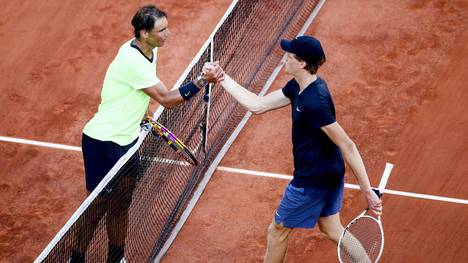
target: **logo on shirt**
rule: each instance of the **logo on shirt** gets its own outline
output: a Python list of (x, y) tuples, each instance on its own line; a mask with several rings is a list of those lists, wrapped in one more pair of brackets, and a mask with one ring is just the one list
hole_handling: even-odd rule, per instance
[(188, 96), (190, 95), (190, 91), (189, 91), (183, 95)]
[(301, 112), (301, 111), (298, 106), (297, 108), (296, 106), (296, 110), (299, 112)]

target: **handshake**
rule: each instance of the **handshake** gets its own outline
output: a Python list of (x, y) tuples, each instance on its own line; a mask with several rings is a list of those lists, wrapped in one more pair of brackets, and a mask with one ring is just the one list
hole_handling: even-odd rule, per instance
[(220, 66), (218, 61), (214, 61), (216, 62), (206, 62), (203, 67), (202, 72), (202, 78), (206, 80), (206, 82), (211, 83), (218, 83), (224, 80), (224, 76), (225, 74), (223, 70)]
[(216, 84), (221, 82), (221, 81), (225, 80), (225, 74), (223, 70), (220, 66), (218, 61), (214, 62), (208, 62), (204, 64), (201, 74), (195, 79), (192, 80), (189, 84), (181, 86), (179, 89), (180, 94), (184, 100), (188, 100), (192, 97), (199, 91), (203, 89), (208, 88), (207, 84), (210, 83)]

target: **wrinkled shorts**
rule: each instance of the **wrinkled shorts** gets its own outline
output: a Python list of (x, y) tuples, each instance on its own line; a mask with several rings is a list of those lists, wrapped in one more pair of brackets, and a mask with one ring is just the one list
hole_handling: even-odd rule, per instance
[(283, 198), (278, 208), (275, 213), (275, 222), (278, 224), (283, 223), (285, 227), (292, 228), (313, 228), (319, 218), (334, 215), (340, 211), (342, 203), (344, 186), (344, 181), (337, 188), (327, 189), (305, 188), (299, 188), (289, 184), (286, 188)]

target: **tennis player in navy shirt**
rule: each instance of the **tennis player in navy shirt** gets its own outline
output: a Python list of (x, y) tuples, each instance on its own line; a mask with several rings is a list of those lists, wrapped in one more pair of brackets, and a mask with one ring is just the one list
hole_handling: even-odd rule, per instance
[[(281, 47), (286, 53), (285, 71), (294, 77), (281, 89), (262, 97), (247, 90), (225, 74), (221, 84), (238, 102), (251, 112), (259, 114), (291, 104), (293, 154), (294, 158), (294, 177), (286, 189), (283, 197), (275, 213), (274, 218), (268, 229), (268, 242), (264, 262), (283, 262), (286, 254), (288, 239), (293, 228), (312, 228), (318, 223), (321, 232), (328, 238), (337, 243), (344, 228), (341, 223), (339, 215), (342, 202), (344, 184), (345, 160), (349, 165), (357, 179), (371, 211), (380, 215), (382, 211), (382, 203), (371, 188), (364, 164), (356, 146), (336, 120), (335, 109), (331, 95), (325, 81), (316, 75), (317, 70), (325, 61), (325, 55), (320, 41), (311, 36), (303, 36), (290, 40), (281, 40)], [(206, 64), (204, 70), (209, 72), (215, 65)]]

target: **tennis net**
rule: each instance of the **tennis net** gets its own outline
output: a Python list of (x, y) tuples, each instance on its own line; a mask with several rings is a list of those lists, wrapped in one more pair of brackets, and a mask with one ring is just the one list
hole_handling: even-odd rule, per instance
[[(153, 117), (178, 136), (194, 153), (199, 162), (198, 166), (192, 166), (185, 162), (160, 139), (152, 134), (147, 126), (143, 125), (138, 141), (116, 164), (55, 237), (39, 256), (35, 262), (78, 262), (86, 259), (86, 262), (115, 262), (124, 253), (127, 262), (143, 262), (159, 260), (176, 225), (179, 221), (201, 180), (207, 177), (221, 154), (221, 150), (245, 116), (246, 111), (219, 86), (216, 85), (211, 89), (209, 115), (205, 109), (206, 105), (202, 92), (188, 102), (174, 109), (168, 110), (159, 108)], [(278, 45), (281, 38), (292, 38), (303, 33), (304, 26), (323, 4), (325, 0), (267, 0), (240, 0), (233, 2), (213, 33), (173, 88), (177, 88), (193, 79), (200, 73), (204, 63), (210, 61), (219, 61), (225, 71), (241, 85), (258, 94), (271, 83), (272, 73), (277, 70), (284, 53)], [(208, 132), (206, 152), (202, 150), (203, 146), (200, 128), (207, 118)], [(76, 259), (70, 260), (71, 255), (78, 255)], [(117, 246), (124, 243), (126, 247)]]

